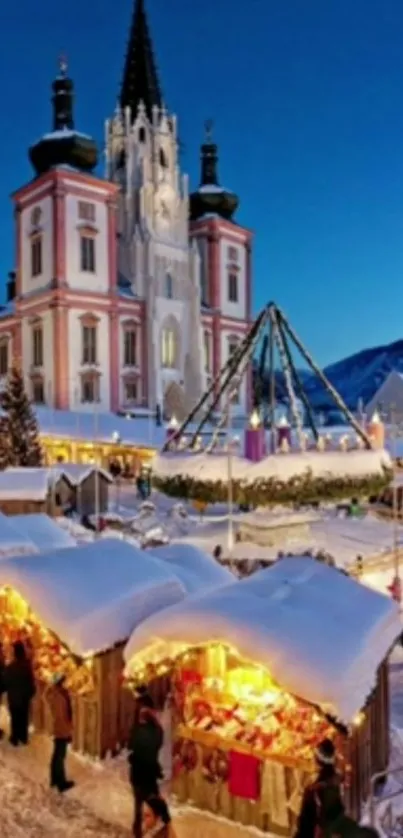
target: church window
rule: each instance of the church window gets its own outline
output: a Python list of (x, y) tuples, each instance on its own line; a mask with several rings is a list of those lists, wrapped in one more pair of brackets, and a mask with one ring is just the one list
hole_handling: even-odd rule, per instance
[(240, 385), (235, 385), (231, 391), (231, 403), (235, 405), (239, 404), (240, 402)]
[(136, 379), (129, 379), (124, 382), (124, 403), (127, 405), (131, 403), (136, 403), (138, 399), (138, 385)]
[(97, 364), (97, 327), (94, 325), (90, 325), (84, 324), (82, 328), (82, 365), (93, 365)]
[(40, 235), (36, 235), (31, 238), (31, 274), (32, 278), (39, 277), (42, 273), (42, 238)]
[(131, 367), (135, 367), (137, 364), (137, 335), (135, 327), (124, 328), (124, 366)]
[(161, 349), (162, 353), (162, 367), (172, 369), (176, 368), (177, 343), (176, 338), (176, 334), (173, 328), (164, 328), (162, 331), (162, 345)]
[(238, 274), (231, 270), (228, 274), (228, 301), (234, 303), (238, 303)]
[(205, 371), (209, 372), (211, 369), (211, 336), (210, 332), (206, 330), (204, 333), (204, 365)]
[(233, 246), (229, 246), (227, 250), (227, 255), (229, 263), (230, 262), (237, 263), (238, 261), (238, 252), (237, 248)]
[(228, 359), (232, 357), (237, 351), (239, 346), (239, 339), (235, 336), (231, 335), (228, 339)]
[(173, 298), (173, 278), (171, 274), (167, 273), (165, 277), (165, 297), (168, 299), (172, 300)]
[(41, 376), (40, 376), (32, 380), (32, 400), (35, 404), (39, 404), (43, 405), (45, 401), (44, 392), (44, 385), (43, 380)]
[(78, 216), (80, 221), (84, 221), (94, 223), (96, 219), (96, 207), (94, 203), (83, 201), (78, 201)]
[(8, 360), (9, 352), (8, 339), (3, 337), (0, 342), (0, 376), (5, 376), (8, 372)]
[(42, 211), (40, 207), (36, 207), (32, 210), (31, 217), (31, 224), (32, 228), (38, 228), (40, 224), (42, 215)]
[(96, 403), (100, 401), (100, 376), (96, 373), (86, 374), (81, 376), (81, 403)]
[(161, 148), (160, 147), (159, 156), (160, 166), (163, 168), (168, 168), (167, 158), (165, 153), (163, 149)]
[(146, 141), (146, 132), (144, 126), (141, 126), (139, 129), (138, 135), (138, 139), (140, 143), (145, 143)]
[(42, 367), (44, 362), (43, 341), (43, 331), (42, 326), (35, 326), (32, 331), (32, 365), (35, 367)]
[(96, 244), (95, 237), (91, 235), (86, 234), (84, 235), (80, 235), (80, 261), (81, 271), (83, 272), (96, 273), (96, 260), (95, 256), (96, 248)]

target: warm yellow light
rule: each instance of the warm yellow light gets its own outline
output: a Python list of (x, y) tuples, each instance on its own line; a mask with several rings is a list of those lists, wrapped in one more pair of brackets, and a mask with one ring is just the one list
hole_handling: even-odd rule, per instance
[(358, 713), (357, 713), (353, 720), (353, 725), (357, 727), (361, 726), (365, 720), (365, 716), (364, 713), (360, 712)]
[(178, 420), (176, 419), (175, 415), (172, 415), (171, 420), (170, 418), (169, 426), (168, 426), (170, 430), (177, 430), (179, 426)]
[(381, 419), (378, 411), (376, 409), (374, 413), (372, 416), (371, 420), (371, 424), (376, 424), (374, 425), (381, 424)]
[(254, 410), (251, 415), (250, 420), (250, 425), (252, 429), (256, 430), (260, 425), (260, 418), (259, 414), (257, 410)]

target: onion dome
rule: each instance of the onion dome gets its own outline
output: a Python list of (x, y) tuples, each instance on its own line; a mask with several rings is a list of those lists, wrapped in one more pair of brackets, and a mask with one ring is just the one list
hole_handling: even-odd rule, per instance
[(67, 62), (61, 58), (59, 73), (52, 85), (53, 93), (52, 99), (53, 111), (53, 131), (44, 135), (29, 151), (29, 157), (37, 177), (55, 167), (66, 166), (84, 172), (91, 172), (97, 164), (97, 150), (95, 142), (91, 137), (75, 130), (73, 112), (74, 88), (73, 82), (67, 75)]
[(205, 142), (201, 147), (201, 181), (198, 190), (190, 195), (190, 219), (194, 221), (206, 215), (217, 215), (227, 220), (231, 220), (237, 209), (239, 204), (238, 196), (220, 186), (217, 173), (218, 161), (218, 146), (212, 142), (212, 122), (208, 121), (205, 126), (206, 132)]

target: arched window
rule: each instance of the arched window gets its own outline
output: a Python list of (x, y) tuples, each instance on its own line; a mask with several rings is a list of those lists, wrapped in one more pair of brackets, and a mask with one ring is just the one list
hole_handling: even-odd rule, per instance
[(168, 165), (166, 156), (163, 149), (161, 148), (160, 147), (159, 156), (160, 166), (163, 168), (168, 168)]
[(179, 365), (180, 349), (180, 332), (179, 325), (176, 319), (171, 315), (166, 318), (161, 329), (161, 363), (164, 368), (171, 369), (177, 369)]
[(170, 300), (173, 299), (173, 278), (171, 274), (167, 273), (165, 277), (165, 297)]
[(235, 335), (230, 335), (228, 338), (228, 344), (227, 357), (228, 359), (232, 357), (236, 352), (238, 348), (239, 344), (239, 338)]
[(146, 131), (143, 125), (139, 128), (138, 137), (138, 141), (141, 143), (145, 143), (146, 141)]

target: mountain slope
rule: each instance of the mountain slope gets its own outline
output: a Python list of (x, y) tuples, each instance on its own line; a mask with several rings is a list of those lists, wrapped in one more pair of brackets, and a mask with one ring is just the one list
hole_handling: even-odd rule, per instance
[[(403, 340), (398, 340), (391, 344), (365, 349), (327, 367), (323, 370), (326, 376), (350, 408), (355, 409), (360, 400), (365, 404), (370, 400), (392, 370), (403, 372)], [(317, 408), (325, 407), (331, 404), (331, 398), (327, 397), (321, 385), (313, 375), (306, 383), (306, 391), (313, 405)]]

